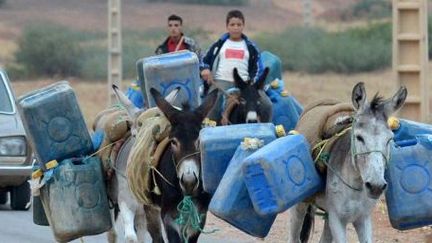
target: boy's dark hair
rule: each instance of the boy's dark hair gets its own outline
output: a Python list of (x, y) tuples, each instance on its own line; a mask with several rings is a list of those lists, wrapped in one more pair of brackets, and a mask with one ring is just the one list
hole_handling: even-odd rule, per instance
[(239, 10), (233, 10), (229, 11), (226, 17), (226, 25), (228, 25), (230, 19), (233, 18), (238, 18), (242, 20), (242, 21), (244, 25), (245, 21), (243, 13)]
[(168, 22), (171, 21), (179, 21), (182, 26), (182, 18), (180, 16), (173, 14), (168, 17)]

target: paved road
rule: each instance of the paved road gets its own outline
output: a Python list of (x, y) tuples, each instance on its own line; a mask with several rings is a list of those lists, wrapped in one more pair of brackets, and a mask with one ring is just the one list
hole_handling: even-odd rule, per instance
[[(51, 227), (39, 226), (33, 223), (32, 216), (32, 208), (28, 211), (12, 211), (8, 205), (0, 205), (0, 243), (50, 243), (55, 242), (55, 240), (50, 228)], [(217, 238), (206, 235), (201, 235), (199, 242), (202, 243), (215, 243), (219, 242), (234, 243), (235, 241)], [(107, 242), (105, 233), (95, 236), (83, 237), (83, 242), (88, 243), (103, 243)], [(81, 240), (76, 240), (72, 243), (81, 243)]]

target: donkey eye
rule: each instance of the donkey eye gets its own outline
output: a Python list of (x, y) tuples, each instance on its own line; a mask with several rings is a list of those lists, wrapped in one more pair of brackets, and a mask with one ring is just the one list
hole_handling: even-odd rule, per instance
[(365, 142), (362, 136), (358, 135), (356, 135), (356, 138), (359, 142), (364, 143), (365, 143)]
[(172, 141), (171, 139), (171, 145), (176, 146), (178, 145), (178, 142), (177, 141), (173, 139)]
[(241, 105), (246, 105), (246, 100), (245, 99), (241, 99), (240, 102)]

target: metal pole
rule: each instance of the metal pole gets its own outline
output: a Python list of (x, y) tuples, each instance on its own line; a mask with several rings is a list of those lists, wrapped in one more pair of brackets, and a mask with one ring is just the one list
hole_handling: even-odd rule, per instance
[(121, 15), (121, 0), (108, 0), (108, 90), (109, 96), (108, 101), (109, 105), (116, 102), (115, 94), (112, 89), (112, 84), (114, 84), (121, 88), (122, 76), (122, 38)]
[(311, 27), (313, 24), (312, 4), (312, 0), (304, 0), (302, 1), (303, 5), (303, 12), (304, 26), (309, 27)]

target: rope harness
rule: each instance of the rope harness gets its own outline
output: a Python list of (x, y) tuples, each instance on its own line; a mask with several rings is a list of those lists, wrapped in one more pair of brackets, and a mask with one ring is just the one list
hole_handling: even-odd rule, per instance
[[(178, 163), (175, 162), (174, 154), (172, 154), (172, 161), (176, 171), (177, 178), (179, 178), (178, 172), (178, 168), (185, 160), (185, 159), (196, 155), (201, 153), (198, 151), (187, 155), (186, 155), (180, 159)], [(174, 188), (176, 188), (173, 183), (172, 183), (167, 179), (163, 176), (163, 174), (156, 169), (157, 168), (152, 167), (153, 171), (157, 172), (158, 175), (169, 185)], [(155, 185), (155, 188), (159, 188), (158, 187), (153, 174), (153, 181)], [(198, 179), (198, 183), (196, 187), (200, 186), (199, 185), (199, 181)]]
[(314, 159), (314, 163), (315, 162), (319, 168), (323, 169), (324, 166), (319, 163), (324, 163), (325, 167), (332, 171), (334, 175), (336, 175), (342, 182), (344, 184), (351, 189), (357, 191), (362, 191), (362, 188), (357, 188), (351, 185), (343, 178), (341, 174), (336, 171), (329, 163), (329, 161), (331, 154), (323, 151), (328, 147), (332, 148), (331, 147), (339, 138), (351, 130), (350, 138), (351, 144), (350, 148), (351, 160), (354, 165), (356, 170), (359, 171), (355, 162), (356, 157), (360, 155), (368, 155), (372, 153), (378, 153), (382, 154), (385, 160), (385, 164), (387, 165), (390, 157), (383, 152), (379, 150), (371, 150), (363, 152), (358, 152), (355, 145), (354, 128), (355, 122), (354, 118), (351, 125), (340, 132), (335, 134), (331, 138), (325, 139), (321, 141), (314, 146), (312, 150), (313, 154), (317, 151), (319, 151)]

